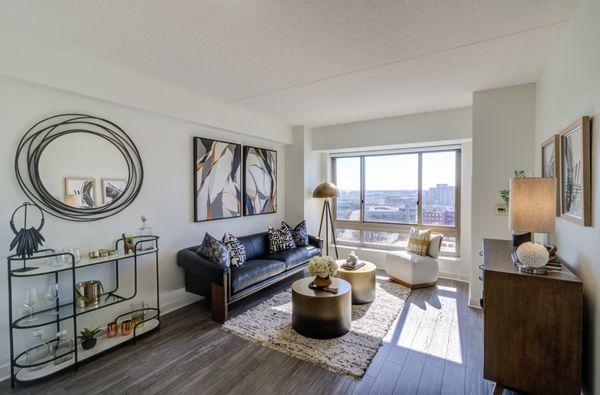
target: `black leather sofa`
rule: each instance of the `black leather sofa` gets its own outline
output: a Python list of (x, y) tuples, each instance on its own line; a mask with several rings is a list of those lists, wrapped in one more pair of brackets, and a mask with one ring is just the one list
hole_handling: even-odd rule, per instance
[(309, 236), (309, 246), (273, 253), (269, 253), (269, 246), (267, 232), (237, 238), (246, 248), (246, 262), (240, 267), (226, 267), (220, 263), (209, 260), (201, 256), (196, 252), (199, 246), (190, 247), (178, 252), (176, 264), (185, 269), (185, 285), (187, 291), (207, 297), (211, 299), (212, 314), (213, 320), (222, 323), (226, 321), (227, 317), (228, 305), (299, 272), (303, 271), (311, 257), (321, 255), (322, 240), (313, 236)]

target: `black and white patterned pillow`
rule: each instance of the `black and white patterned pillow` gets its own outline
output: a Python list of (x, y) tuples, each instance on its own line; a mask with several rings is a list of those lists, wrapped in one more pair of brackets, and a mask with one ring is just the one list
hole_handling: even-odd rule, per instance
[(298, 225), (292, 229), (286, 222), (282, 222), (282, 226), (284, 226), (288, 228), (292, 234), (293, 239), (296, 247), (300, 247), (307, 246), (309, 243), (307, 229), (305, 220), (302, 220)]
[(226, 267), (230, 267), (230, 257), (229, 248), (225, 245), (213, 237), (206, 233), (203, 241), (199, 248), (197, 249), (197, 253), (205, 258), (210, 260), (221, 264)]
[(233, 234), (226, 232), (223, 237), (223, 243), (229, 248), (230, 256), (230, 262), (232, 266), (240, 267), (246, 260), (246, 252), (245, 247)]
[(282, 225), (280, 228), (276, 229), (269, 227), (268, 231), (269, 249), (271, 253), (276, 252), (292, 249), (296, 247), (291, 233), (287, 226)]

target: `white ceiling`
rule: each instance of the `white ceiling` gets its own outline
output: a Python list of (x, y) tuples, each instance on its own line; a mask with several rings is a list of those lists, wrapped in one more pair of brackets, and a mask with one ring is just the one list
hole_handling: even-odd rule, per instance
[(265, 0), (165, 1), (161, 0), (0, 0), (0, 26), (4, 29), (43, 39), (89, 56), (119, 65), (223, 103), (228, 103), (291, 125), (321, 125), (471, 105), (472, 91), (535, 81), (545, 60), (561, 35), (578, 2), (574, 0), (307, 0), (299, 1)]

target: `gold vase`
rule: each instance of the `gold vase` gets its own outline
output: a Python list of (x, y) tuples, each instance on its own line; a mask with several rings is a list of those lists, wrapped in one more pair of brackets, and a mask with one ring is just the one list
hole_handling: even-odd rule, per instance
[(324, 288), (329, 287), (332, 283), (332, 281), (330, 277), (324, 278), (317, 276), (316, 276), (313, 282), (316, 286), (320, 288)]

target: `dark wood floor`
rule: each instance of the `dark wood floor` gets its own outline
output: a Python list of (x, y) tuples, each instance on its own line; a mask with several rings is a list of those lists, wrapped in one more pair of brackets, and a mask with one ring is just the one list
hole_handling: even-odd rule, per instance
[[(133, 345), (123, 347), (81, 367), (78, 372), (69, 372), (33, 386), (19, 386), (13, 393), (35, 394), (106, 393), (157, 393), (248, 394), (252, 393), (337, 394), (490, 394), (493, 385), (482, 379), (482, 320), (480, 311), (467, 307), (468, 289), (465, 283), (441, 279), (437, 286), (413, 291), (361, 382), (356, 381), (243, 339), (220, 329), (219, 325), (211, 321), (208, 303), (203, 301), (164, 316), (161, 329)], [(274, 292), (289, 285), (289, 281), (275, 288), (264, 291), (232, 309), (232, 315), (238, 314), (263, 300)], [(6, 381), (0, 384), (0, 393), (11, 393), (10, 384)]]

